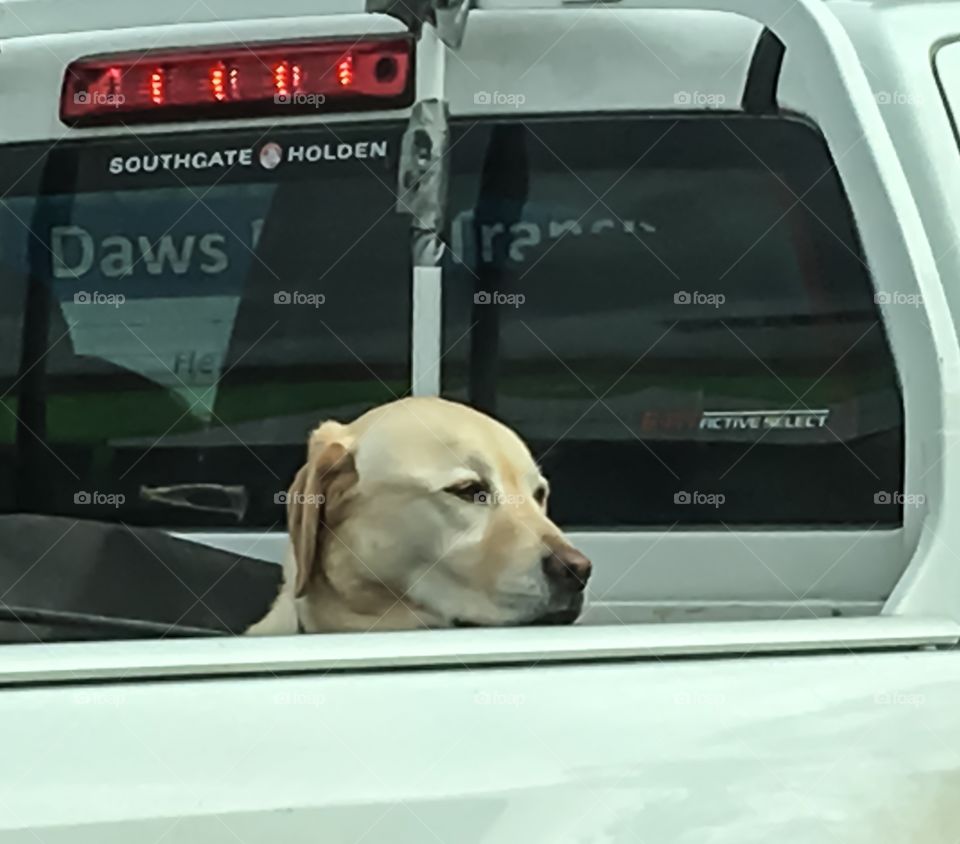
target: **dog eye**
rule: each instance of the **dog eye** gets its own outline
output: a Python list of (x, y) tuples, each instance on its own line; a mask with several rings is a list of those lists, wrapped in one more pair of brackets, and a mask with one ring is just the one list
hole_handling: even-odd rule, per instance
[(539, 506), (543, 506), (545, 502), (547, 496), (547, 492), (546, 487), (538, 487), (533, 496), (535, 501)]
[(480, 504), (488, 504), (491, 500), (489, 485), (481, 481), (470, 481), (446, 488), (445, 491), (467, 501)]

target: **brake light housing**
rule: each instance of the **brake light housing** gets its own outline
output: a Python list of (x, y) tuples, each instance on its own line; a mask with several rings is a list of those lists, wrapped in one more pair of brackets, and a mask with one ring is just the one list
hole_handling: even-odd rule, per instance
[(414, 97), (414, 43), (412, 37), (392, 36), (384, 38), (339, 39), (163, 50), (84, 57), (69, 64), (61, 91), (60, 120), (71, 126), (224, 119), (267, 116), (278, 118), (293, 114), (323, 114), (410, 106)]

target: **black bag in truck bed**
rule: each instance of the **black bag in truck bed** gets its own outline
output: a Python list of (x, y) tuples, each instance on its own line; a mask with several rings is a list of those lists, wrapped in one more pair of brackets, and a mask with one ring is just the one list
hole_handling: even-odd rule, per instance
[(0, 643), (149, 638), (239, 634), (264, 615), (279, 589), (282, 567), (170, 536), (163, 531), (51, 516), (0, 515)]

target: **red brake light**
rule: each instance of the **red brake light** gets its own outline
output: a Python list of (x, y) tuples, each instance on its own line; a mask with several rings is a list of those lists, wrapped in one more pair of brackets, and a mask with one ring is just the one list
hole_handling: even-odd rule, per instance
[(337, 64), (337, 73), (338, 83), (343, 87), (353, 86), (354, 80), (353, 61), (352, 56), (347, 55)]
[(157, 51), (81, 59), (70, 64), (65, 74), (60, 107), (61, 120), (71, 125), (225, 118), (360, 110), (366, 108), (393, 108), (409, 105), (413, 96), (413, 41), (405, 36), (351, 41), (333, 41)]
[(162, 68), (158, 68), (151, 73), (150, 78), (150, 102), (154, 105), (158, 106), (163, 105), (165, 100), (164, 93), (165, 85), (164, 72)]
[(210, 70), (210, 88), (213, 99), (219, 102), (223, 102), (227, 100), (228, 96), (228, 85), (227, 83), (229, 71), (224, 63), (220, 61)]

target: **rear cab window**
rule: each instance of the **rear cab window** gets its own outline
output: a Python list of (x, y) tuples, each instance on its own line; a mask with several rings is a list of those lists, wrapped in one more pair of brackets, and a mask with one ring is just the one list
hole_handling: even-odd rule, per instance
[[(848, 206), (818, 132), (800, 119), (580, 117), (459, 122), (454, 135), (448, 262), (444, 268), (443, 393), (500, 416), (527, 438), (554, 482), (556, 517), (573, 526), (898, 524), (900, 505), (876, 494), (901, 488), (903, 420), (896, 374)], [(223, 524), (266, 527), (283, 518), (276, 495), (299, 464), (305, 433), (319, 418), (352, 415), (409, 389), (410, 280), (406, 220), (395, 212), (396, 159), (402, 125), (277, 132), (261, 141), (239, 134), (164, 140), (153, 153), (136, 142), (59, 147), (33, 177), (13, 182), (34, 149), (6, 150), (9, 183), (1, 214), (6, 314), (3, 507), (180, 527)], [(195, 507), (167, 503), (153, 490), (205, 482), (244, 490), (244, 508), (211, 490)], [(42, 363), (30, 370), (24, 349), (43, 347)], [(43, 432), (18, 431), (17, 416), (33, 418)]]

